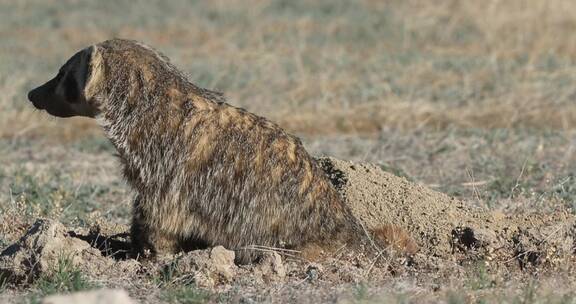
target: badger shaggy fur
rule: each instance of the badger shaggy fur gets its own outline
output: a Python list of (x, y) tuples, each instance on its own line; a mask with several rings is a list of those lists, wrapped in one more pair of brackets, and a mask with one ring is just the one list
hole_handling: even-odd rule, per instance
[(236, 251), (237, 262), (252, 262), (258, 255), (260, 246), (279, 248), (303, 249), (309, 246), (331, 247), (335, 244), (349, 243), (360, 244), (368, 238), (318, 164), (305, 150), (299, 140), (268, 120), (225, 103), (222, 94), (195, 86), (160, 53), (141, 43), (127, 40), (113, 39), (89, 47), (75, 54), (60, 70), (56, 77), (28, 94), (35, 107), (59, 117), (84, 116), (96, 118), (119, 153), (125, 178), (137, 194), (133, 204), (132, 242), (136, 254), (173, 252), (204, 246), (222, 245)]

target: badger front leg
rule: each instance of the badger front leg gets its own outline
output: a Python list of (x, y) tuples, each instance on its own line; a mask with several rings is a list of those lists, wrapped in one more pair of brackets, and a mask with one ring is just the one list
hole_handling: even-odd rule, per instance
[(134, 258), (148, 258), (169, 253), (175, 253), (181, 250), (179, 245), (180, 241), (178, 237), (162, 231), (151, 223), (151, 217), (142, 206), (147, 202), (143, 201), (141, 196), (137, 196), (134, 201), (133, 208), (133, 218), (131, 228), (132, 251)]

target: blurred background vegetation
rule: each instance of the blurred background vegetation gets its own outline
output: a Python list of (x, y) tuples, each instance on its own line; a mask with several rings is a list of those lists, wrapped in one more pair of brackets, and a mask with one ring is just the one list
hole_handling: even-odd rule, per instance
[(25, 92), (54, 74), (62, 63), (77, 50), (112, 37), (130, 38), (143, 41), (164, 52), (199, 85), (225, 92), (230, 102), (271, 118), (299, 135), (376, 133), (383, 128), (409, 129), (420, 128), (444, 129), (452, 126), (468, 128), (527, 128), (565, 130), (576, 127), (576, 41), (572, 36), (576, 29), (576, 2), (569, 0), (532, 1), (524, 0), (457, 1), (453, 0), (413, 1), (329, 0), (312, 1), (292, 0), (147, 1), (1, 0), (0, 5), (0, 107), (2, 113), (0, 136), (49, 135), (62, 139), (82, 137), (93, 125), (79, 118), (72, 124), (46, 118), (43, 114), (33, 113), (26, 102)]

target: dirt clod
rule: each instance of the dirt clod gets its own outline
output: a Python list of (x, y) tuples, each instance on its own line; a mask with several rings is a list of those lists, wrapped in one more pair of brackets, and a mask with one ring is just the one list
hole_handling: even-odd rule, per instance
[(210, 259), (211, 265), (215, 271), (216, 274), (224, 278), (224, 280), (229, 281), (235, 276), (236, 267), (234, 263), (235, 255), (234, 251), (228, 250), (221, 246), (217, 246), (212, 248), (210, 252)]
[(228, 250), (221, 246), (217, 246), (211, 249), (197, 250), (185, 253), (160, 257), (149, 266), (152, 268), (156, 268), (156, 272), (161, 273), (172, 283), (177, 281), (181, 281), (185, 283), (193, 283), (201, 287), (211, 288), (220, 285), (230, 283), (234, 278), (237, 272), (238, 268), (234, 263), (235, 255), (233, 251)]
[(85, 270), (89, 270), (99, 264), (102, 266), (109, 266), (107, 259), (103, 258), (98, 250), (91, 247), (90, 244), (74, 237), (70, 237), (66, 228), (59, 222), (48, 220), (38, 220), (19, 241), (6, 249), (0, 255), (0, 268), (4, 274), (12, 281), (16, 282), (23, 281), (30, 281), (37, 277), (41, 273), (49, 273), (57, 268), (60, 259), (64, 258), (69, 259), (74, 266)]
[(286, 269), (279, 254), (275, 252), (268, 252), (263, 254), (263, 255), (256, 267), (254, 271), (259, 273), (263, 278), (266, 281), (283, 279), (286, 275)]
[(64, 260), (70, 263), (75, 268), (90, 276), (114, 276), (116, 271), (123, 273), (137, 271), (139, 263), (134, 260), (117, 262), (113, 259), (103, 256), (101, 252), (89, 243), (79, 238), (80, 232), (72, 232), (59, 222), (46, 219), (38, 219), (21, 239), (4, 250), (0, 255), (0, 272), (12, 282), (31, 282), (42, 274), (48, 275), (57, 269), (59, 264)]

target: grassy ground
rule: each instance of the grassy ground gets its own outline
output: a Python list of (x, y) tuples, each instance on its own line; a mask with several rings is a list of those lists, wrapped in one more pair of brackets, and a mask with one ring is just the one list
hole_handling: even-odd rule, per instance
[[(97, 213), (114, 222), (129, 223), (130, 192), (119, 176), (113, 150), (92, 121), (84, 119), (55, 119), (32, 109), (24, 94), (56, 73), (59, 66), (78, 49), (107, 38), (120, 37), (141, 40), (163, 51), (200, 86), (224, 91), (230, 102), (271, 118), (302, 138), (313, 154), (374, 162), (393, 172), (476, 204), (507, 212), (572, 208), (576, 203), (576, 71), (576, 3), (570, 0), (414, 1), (283, 1), (279, 0), (219, 1), (80, 1), (0, 0), (0, 185), (0, 250), (12, 243), (36, 216), (56, 217), (66, 223), (82, 225)], [(433, 299), (450, 302), (501, 301), (524, 303), (574, 301), (574, 294), (564, 290), (559, 297), (551, 292), (561, 278), (511, 280), (493, 288), (479, 275), (473, 275), (466, 295), (460, 294), (447, 283)], [(345, 287), (341, 301), (364, 302), (418, 300), (418, 284), (403, 289), (402, 283), (376, 286), (364, 285)], [(158, 298), (172, 303), (193, 303), (216, 299), (211, 295), (184, 285), (159, 293)], [(4, 286), (0, 277), (0, 292), (24, 294)], [(77, 275), (61, 276), (65, 279), (82, 280)], [(33, 290), (53, 290), (49, 285)], [(88, 286), (78, 282), (70, 288)]]

